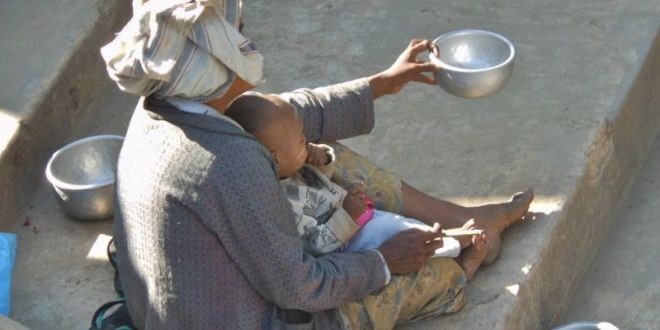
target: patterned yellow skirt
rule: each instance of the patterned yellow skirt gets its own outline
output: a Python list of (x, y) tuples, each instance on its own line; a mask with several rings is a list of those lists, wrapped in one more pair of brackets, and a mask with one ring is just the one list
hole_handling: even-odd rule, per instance
[[(457, 312), (465, 303), (464, 290), (467, 280), (463, 271), (453, 259), (445, 258), (432, 258), (419, 272), (403, 276), (393, 276), (391, 282), (378, 292), (367, 296), (358, 302), (347, 303), (340, 308), (344, 329), (391, 329), (396, 325), (436, 317), (442, 314)], [(401, 181), (392, 174), (378, 167), (359, 154), (338, 143), (330, 144), (335, 149), (336, 167), (331, 180), (350, 191), (356, 185), (361, 185), (363, 190), (374, 202), (376, 209), (402, 214), (403, 208), (403, 198), (401, 190)]]
[(332, 175), (331, 180), (349, 191), (359, 185), (374, 203), (374, 208), (399, 214), (403, 213), (403, 199), (401, 189), (401, 181), (394, 175), (378, 167), (365, 158), (339, 143), (329, 144), (334, 150), (336, 158), (336, 166)]

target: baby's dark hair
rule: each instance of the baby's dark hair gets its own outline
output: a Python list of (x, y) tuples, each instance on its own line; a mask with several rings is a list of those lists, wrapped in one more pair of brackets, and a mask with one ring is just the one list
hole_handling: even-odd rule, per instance
[(243, 94), (235, 99), (229, 106), (224, 114), (234, 120), (243, 127), (246, 132), (255, 135), (265, 131), (278, 119), (278, 106), (262, 95), (258, 94)]

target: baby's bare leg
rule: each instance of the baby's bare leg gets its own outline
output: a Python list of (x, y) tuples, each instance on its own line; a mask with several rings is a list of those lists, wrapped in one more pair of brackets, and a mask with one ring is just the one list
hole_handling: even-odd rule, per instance
[(472, 240), (470, 236), (462, 236), (458, 237), (453, 237), (459, 242), (461, 249), (461, 250), (465, 249), (471, 246), (472, 244)]
[(468, 249), (461, 253), (461, 254), (457, 259), (458, 263), (465, 273), (469, 282), (473, 278), (476, 272), (482, 264), (488, 252), (488, 242), (485, 235), (478, 235), (472, 237), (472, 246)]

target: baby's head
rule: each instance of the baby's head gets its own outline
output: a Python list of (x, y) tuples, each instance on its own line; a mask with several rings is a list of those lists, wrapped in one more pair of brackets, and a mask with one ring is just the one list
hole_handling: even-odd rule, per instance
[(306, 140), (304, 135), (302, 118), (293, 106), (279, 97), (271, 94), (267, 95), (255, 93), (249, 93), (237, 97), (226, 110), (225, 114), (237, 122), (249, 133), (255, 136), (258, 141), (271, 151), (278, 166), (278, 177), (287, 178), (292, 176), (304, 166), (307, 157)]

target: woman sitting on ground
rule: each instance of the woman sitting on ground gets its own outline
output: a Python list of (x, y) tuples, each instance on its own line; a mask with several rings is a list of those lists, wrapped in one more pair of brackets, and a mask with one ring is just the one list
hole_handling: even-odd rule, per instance
[[(240, 13), (238, 1), (200, 0), (196, 1), (149, 1), (136, 7), (128, 25), (102, 51), (110, 75), (123, 91), (142, 96), (132, 117), (118, 161), (114, 234), (118, 252), (118, 271), (125, 290), (128, 310), (138, 329), (285, 328), (290, 321), (318, 328), (379, 327), (456, 311), (463, 305), (464, 272), (453, 260), (444, 258), (428, 259), (437, 246), (430, 243), (441, 234), (416, 230), (404, 232), (387, 240), (378, 250), (328, 254), (316, 257), (305, 252), (294, 222), (295, 217), (280, 187), (273, 157), (250, 135), (223, 114), (231, 100), (262, 81), (261, 57), (252, 43), (239, 32)], [(371, 132), (374, 121), (373, 103), (376, 98), (397, 92), (410, 81), (434, 82), (423, 73), (437, 70), (430, 64), (417, 62), (416, 55), (431, 46), (428, 40), (413, 40), (391, 67), (377, 75), (323, 88), (301, 90), (281, 95), (302, 115), (306, 140), (316, 142), (333, 141)], [(332, 180), (343, 186), (361, 179), (377, 208), (419, 219), (434, 218), (445, 228), (461, 226), (473, 217), (476, 226), (485, 230), (494, 257), (502, 230), (525, 215), (534, 194), (530, 191), (509, 202), (470, 209), (426, 196), (340, 145), (336, 147), (338, 168)], [(399, 313), (368, 315), (359, 301), (376, 292), (389, 292)]]

